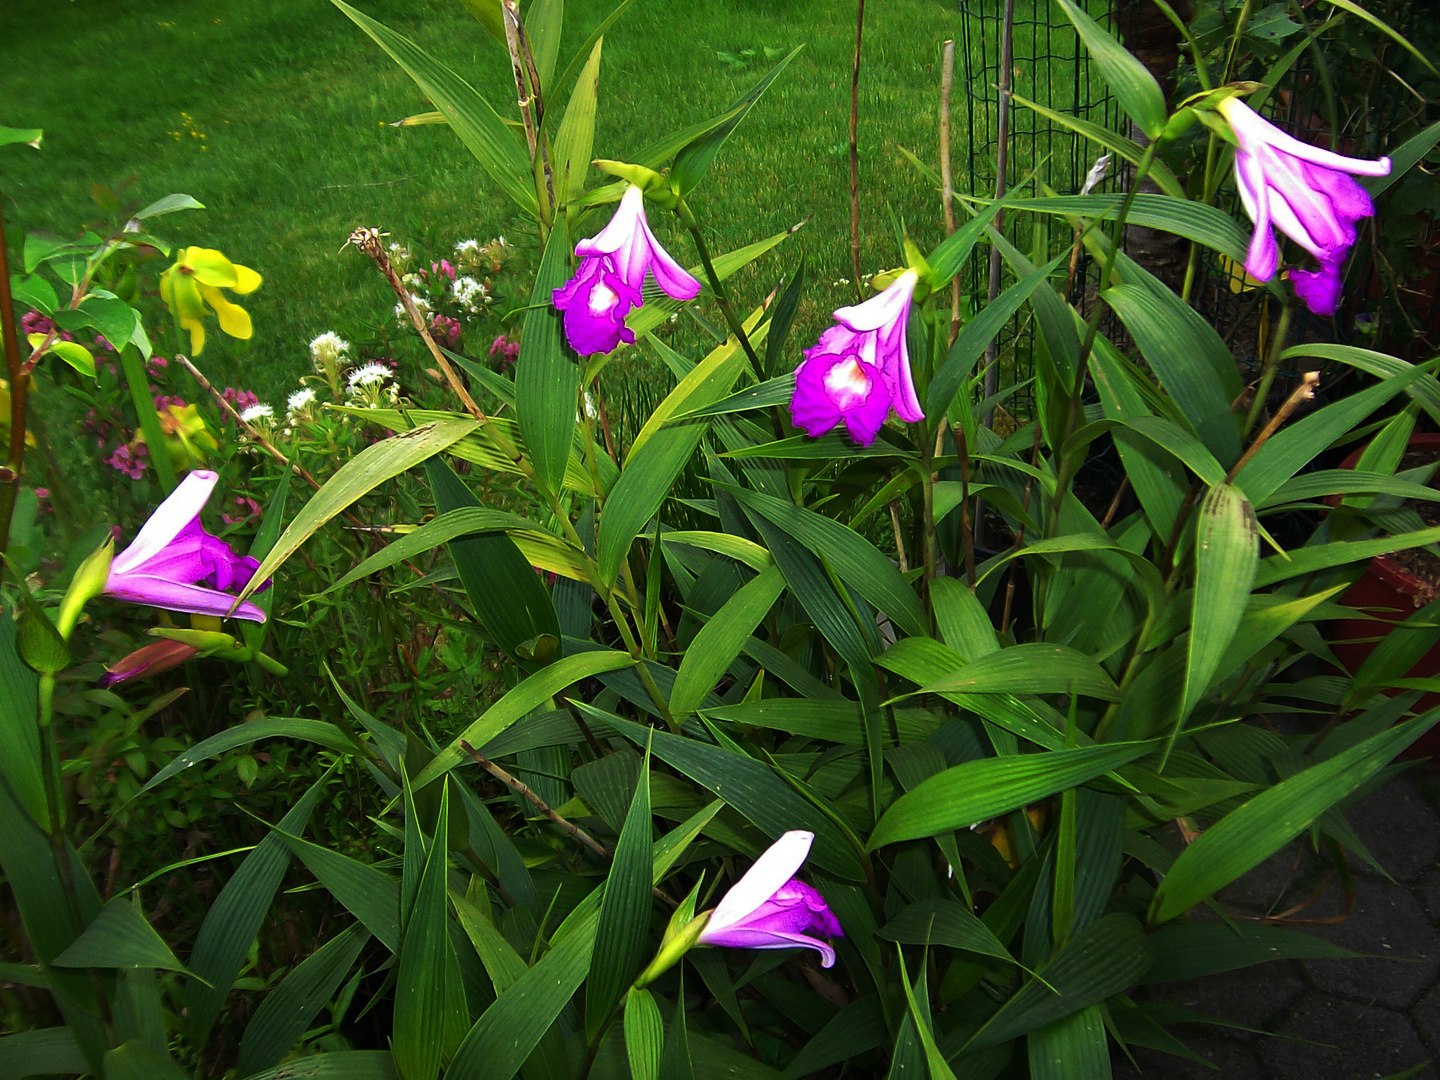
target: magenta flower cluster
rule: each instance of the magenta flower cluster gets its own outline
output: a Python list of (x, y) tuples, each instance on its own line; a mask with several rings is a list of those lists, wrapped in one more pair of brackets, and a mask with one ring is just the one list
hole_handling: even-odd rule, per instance
[(648, 271), (665, 294), (682, 301), (695, 298), (701, 285), (662, 248), (648, 226), (644, 211), (642, 189), (631, 184), (610, 222), (598, 235), (577, 243), (574, 253), (582, 259), (575, 276), (553, 292), (553, 305), (563, 313), (564, 332), (573, 350), (581, 356), (612, 352), (622, 342), (634, 344), (635, 336), (624, 323), (628, 312), (643, 306), (642, 287)]

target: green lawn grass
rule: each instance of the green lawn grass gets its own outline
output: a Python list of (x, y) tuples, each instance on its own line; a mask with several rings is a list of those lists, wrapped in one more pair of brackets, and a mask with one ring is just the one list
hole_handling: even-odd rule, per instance
[[(195, 195), (208, 209), (163, 219), (161, 229), (180, 243), (215, 247), (264, 274), (265, 285), (245, 302), (255, 318), (255, 337), (240, 345), (213, 333), (203, 359), (222, 383), (252, 386), (274, 401), (307, 369), (306, 342), (325, 328), (364, 338), (389, 317), (393, 302), (367, 260), (340, 245), (355, 225), (380, 225), (399, 239), (443, 252), (457, 239), (502, 234), (521, 244), (534, 240), (529, 227), (445, 126), (394, 129), (387, 123), (429, 107), (410, 79), (326, 0), (255, 0), (239, 5), (218, 0), (9, 0), (0, 22), (0, 122), (47, 130), (42, 151), (9, 150), (0, 166), (6, 218), (65, 234), (98, 215), (89, 189), (135, 177), (129, 193), (145, 201), (176, 190)], [(850, 278), (847, 122), (855, 5), (847, 0), (640, 0), (610, 31), (605, 42), (595, 155), (622, 159), (659, 136), (722, 110), (766, 70), (764, 57), (742, 68), (718, 55), (748, 49), (806, 47), (734, 136), (692, 202), (714, 237), (713, 250), (728, 250), (810, 218), (808, 226), (739, 281), (740, 303), (752, 306), (804, 253), (813, 273), (795, 336), (798, 349), (822, 327), (830, 308), (854, 299)], [(935, 161), (941, 41), (961, 30), (956, 8), (930, 0), (892, 0), (869, 10), (861, 88), (862, 259), (867, 272), (899, 263), (890, 211), (902, 218), (923, 249), (941, 236), (939, 196), (901, 155), (902, 146)], [(373, 0), (360, 6), (453, 66), (505, 113), (515, 98), (505, 54), (456, 0)], [(571, 0), (561, 65), (612, 7), (609, 0)], [(678, 236), (674, 247), (683, 260), (695, 258)]]

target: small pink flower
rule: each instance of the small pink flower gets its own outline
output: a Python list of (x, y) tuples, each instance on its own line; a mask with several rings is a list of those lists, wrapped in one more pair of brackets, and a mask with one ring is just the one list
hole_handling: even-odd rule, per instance
[(154, 355), (149, 362), (149, 365), (153, 368), (163, 369), (167, 367), (168, 363), (167, 359), (158, 355)]
[(139, 480), (144, 474), (148, 457), (148, 448), (144, 443), (132, 447), (122, 442), (105, 462), (110, 467), (126, 475), (133, 480)]
[(435, 315), (431, 322), (431, 329), (433, 334), (448, 347), (452, 349), (458, 345), (461, 334), (461, 326), (458, 320), (444, 315)]
[(489, 355), (493, 357), (498, 355), (502, 366), (507, 366), (514, 363), (518, 355), (520, 347), (519, 342), (509, 342), (505, 335), (501, 334), (495, 338), (489, 350)]

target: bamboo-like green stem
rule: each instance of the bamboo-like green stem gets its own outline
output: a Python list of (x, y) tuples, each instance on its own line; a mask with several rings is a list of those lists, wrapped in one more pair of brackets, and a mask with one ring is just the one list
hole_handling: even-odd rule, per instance
[(691, 235), (711, 287), (726, 323), (730, 330), (738, 339), (753, 367), (755, 377), (763, 378), (763, 367), (750, 340), (732, 307), (722, 281), (715, 269), (698, 224), (682, 202), (681, 220)]
[[(14, 308), (6, 248), (3, 237), (4, 213), (0, 211), (0, 332), (3, 336), (10, 398), (9, 441), (4, 469), (0, 471), (0, 556), (8, 550), (9, 532), (22, 471), (25, 443), (28, 376), (23, 372), (18, 339), (14, 319)], [(4, 580), (5, 562), (0, 558), (0, 581)]]
[(1115, 232), (1100, 275), (1095, 303), (1086, 322), (1086, 332), (1078, 359), (1064, 436), (1060, 441), (1056, 489), (1052, 505), (1052, 519), (1057, 520), (1067, 486), (1069, 463), (1064, 448), (1077, 428), (1082, 411), (1081, 399), (1088, 374), (1088, 366), (1098, 334), (1100, 320), (1108, 306), (1103, 300), (1104, 291), (1111, 277), (1119, 254), (1126, 221), (1140, 187), (1147, 175), (1157, 151), (1157, 142), (1151, 141), (1137, 166), (1134, 176), (1117, 215)]
[(1276, 331), (1267, 350), (1263, 364), (1261, 378), (1246, 418), (1243, 430), (1242, 437), (1247, 436), (1257, 422), (1263, 410), (1279, 366), (1279, 361), (1289, 335), (1293, 316), (1293, 307), (1287, 303), (1282, 310)]

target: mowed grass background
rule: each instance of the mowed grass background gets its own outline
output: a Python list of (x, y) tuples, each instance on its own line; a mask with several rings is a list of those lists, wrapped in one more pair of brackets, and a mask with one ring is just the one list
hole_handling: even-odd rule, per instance
[[(214, 247), (265, 275), (262, 289), (244, 301), (254, 318), (255, 337), (239, 344), (212, 332), (202, 361), (219, 383), (252, 387), (277, 405), (308, 367), (306, 342), (324, 329), (367, 340), (392, 317), (393, 300), (366, 259), (340, 244), (355, 225), (380, 226), (401, 241), (443, 254), (460, 238), (504, 235), (523, 250), (534, 245), (534, 232), (445, 126), (396, 129), (389, 122), (431, 108), (412, 81), (327, 0), (72, 0), (7, 0), (0, 22), (0, 123), (45, 129), (44, 149), (8, 148), (0, 162), (6, 219), (68, 236), (99, 215), (90, 188), (135, 178), (126, 195), (144, 202), (176, 190), (195, 196), (207, 209), (161, 218), (158, 230), (178, 243)], [(792, 347), (797, 353), (823, 328), (832, 307), (854, 301), (849, 252), (848, 104), (855, 10), (853, 0), (640, 0), (609, 30), (604, 45), (595, 156), (622, 159), (662, 135), (722, 111), (770, 68), (762, 50), (806, 46), (737, 131), (692, 201), (719, 253), (809, 220), (808, 227), (737, 279), (737, 303), (748, 310), (806, 255), (812, 273)], [(901, 153), (902, 146), (935, 163), (941, 42), (960, 33), (959, 10), (936, 0), (888, 0), (868, 11), (861, 85), (862, 264), (867, 273), (899, 264), (892, 211), (927, 250), (943, 235), (938, 194)], [(366, 0), (360, 8), (413, 39), (472, 83), (505, 115), (514, 114), (514, 89), (504, 51), (456, 0)], [(613, 6), (612, 0), (570, 0), (558, 71)], [(657, 229), (684, 263), (697, 262), (688, 240), (654, 212)], [(965, 191), (963, 86), (957, 85), (957, 186)], [(757, 49), (761, 56), (742, 69), (717, 55)]]

